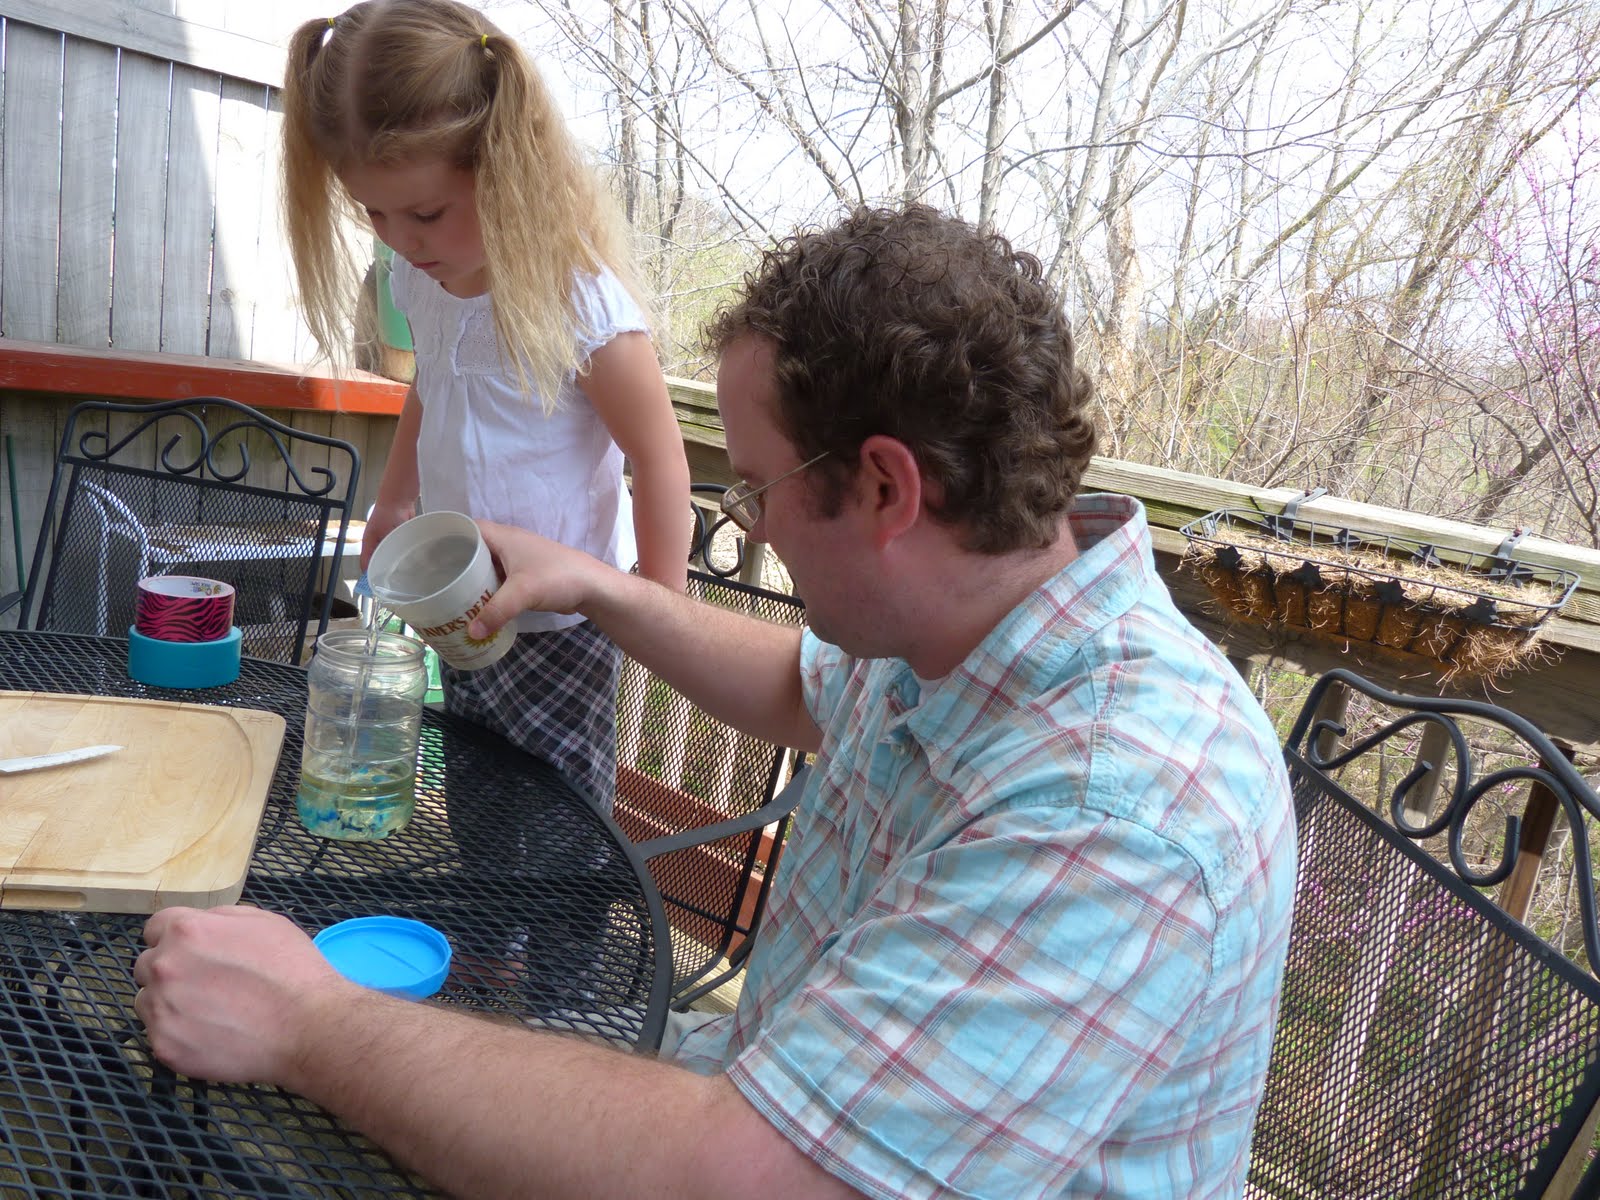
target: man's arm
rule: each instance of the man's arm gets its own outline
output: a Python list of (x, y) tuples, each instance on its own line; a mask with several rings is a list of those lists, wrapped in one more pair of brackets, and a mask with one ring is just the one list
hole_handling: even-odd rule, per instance
[(320, 1104), (452, 1194), (475, 1197), (746, 1197), (757, 1180), (763, 1196), (832, 1198), (858, 1195), (803, 1155), (764, 1119), (725, 1077), (700, 1077), (672, 1065), (565, 1036), (502, 1025), (442, 1008), (397, 1000), (358, 986), (337, 975), (300, 930), (280, 916), (245, 907), (202, 911), (174, 908), (157, 913), (145, 926), (149, 947), (136, 963), (137, 1007), (157, 1057), (186, 1076), (280, 1085)]
[(516, 528), (479, 521), (485, 539), (503, 571), (505, 582), (472, 623), (472, 636), (485, 636), (525, 609), (581, 613), (592, 620), (626, 652), (720, 720), (768, 741), (807, 751), (818, 749), (821, 735), (803, 701), (799, 669), (800, 631), (699, 602), (643, 578), (621, 572), (582, 552)]

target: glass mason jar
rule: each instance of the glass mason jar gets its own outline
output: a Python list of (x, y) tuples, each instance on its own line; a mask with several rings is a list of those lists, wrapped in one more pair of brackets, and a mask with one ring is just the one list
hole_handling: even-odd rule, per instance
[(318, 638), (308, 674), (309, 690), (300, 781), (296, 799), (298, 815), (308, 830), (320, 836), (348, 840), (376, 840), (402, 829), (413, 815), (422, 705), (427, 684), (422, 643), (397, 633), (354, 630), (329, 631)]

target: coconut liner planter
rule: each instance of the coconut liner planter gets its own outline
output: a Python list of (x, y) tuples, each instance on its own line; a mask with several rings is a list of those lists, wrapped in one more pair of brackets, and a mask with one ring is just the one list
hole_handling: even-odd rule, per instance
[(1520, 563), (1510, 556), (1520, 531), (1490, 554), (1294, 518), (1292, 506), (1282, 516), (1235, 509), (1216, 510), (1180, 529), (1188, 541), (1183, 564), (1205, 582), (1226, 614), (1248, 623), (1305, 630), (1431, 660), (1447, 682), (1465, 678), (1491, 678), (1513, 669), (1537, 653), (1540, 628), (1567, 602), (1579, 580), (1572, 572)]

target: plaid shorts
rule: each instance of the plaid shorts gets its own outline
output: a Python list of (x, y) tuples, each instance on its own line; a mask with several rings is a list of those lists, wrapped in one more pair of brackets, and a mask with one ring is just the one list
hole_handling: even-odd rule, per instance
[(441, 665), (446, 710), (485, 726), (517, 746), (554, 764), (607, 812), (614, 803), (616, 767), (616, 699), (622, 651), (590, 621), (556, 631), (519, 634), (510, 652), (490, 667), (466, 672)]

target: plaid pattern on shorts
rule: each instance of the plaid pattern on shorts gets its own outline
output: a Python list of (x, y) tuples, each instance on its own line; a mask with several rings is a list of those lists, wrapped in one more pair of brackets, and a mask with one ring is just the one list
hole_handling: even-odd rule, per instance
[(555, 631), (519, 634), (510, 652), (496, 663), (476, 671), (463, 671), (441, 665), (446, 710), (489, 728), (517, 746), (554, 764), (607, 812), (614, 804), (616, 768), (615, 709), (622, 651), (591, 622)]

